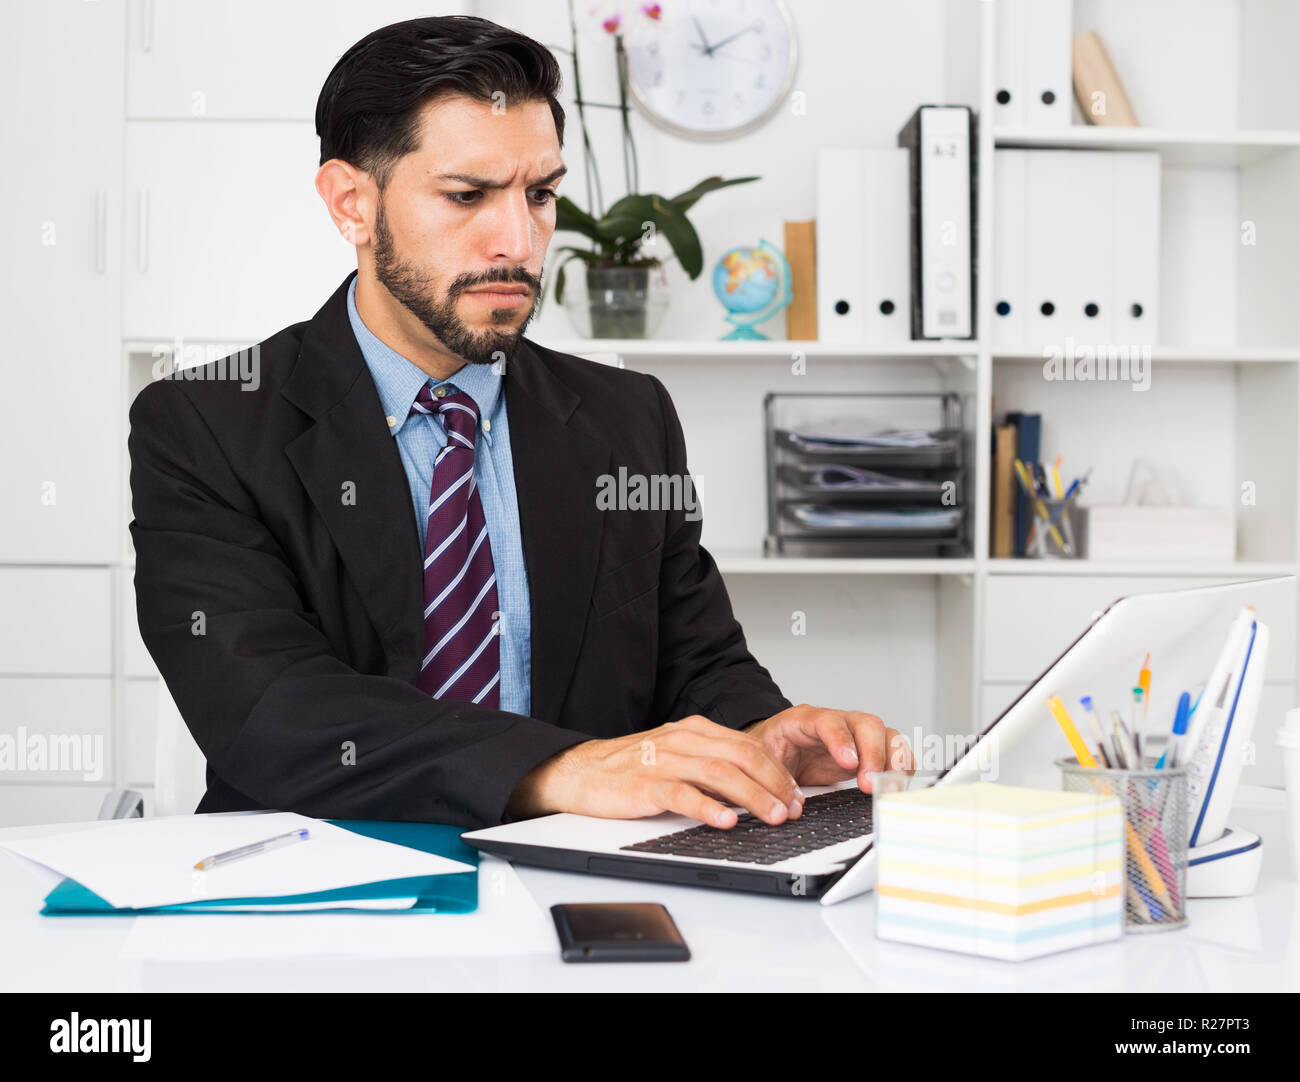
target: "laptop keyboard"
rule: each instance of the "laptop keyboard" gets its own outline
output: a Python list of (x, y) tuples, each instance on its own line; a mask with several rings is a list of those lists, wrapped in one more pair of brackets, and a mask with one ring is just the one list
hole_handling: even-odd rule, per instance
[(800, 818), (775, 825), (769, 824), (747, 812), (739, 813), (737, 824), (729, 830), (701, 825), (621, 847), (621, 850), (761, 864), (772, 864), (872, 833), (872, 799), (854, 786), (810, 797), (805, 801)]

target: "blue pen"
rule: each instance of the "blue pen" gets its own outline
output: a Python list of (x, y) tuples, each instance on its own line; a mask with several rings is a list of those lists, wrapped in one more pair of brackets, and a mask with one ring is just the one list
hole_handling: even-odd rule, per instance
[(1156, 764), (1156, 769), (1164, 769), (1167, 758), (1170, 768), (1178, 766), (1179, 751), (1181, 739), (1186, 733), (1190, 716), (1190, 696), (1185, 690), (1180, 696), (1178, 703), (1171, 737), (1169, 743)]
[(1049, 517), (1048, 522), (1048, 528), (1057, 524), (1058, 519), (1062, 516), (1070, 504), (1072, 498), (1080, 487), (1086, 483), (1092, 471), (1091, 467), (1083, 476), (1075, 479), (1068, 488), (1055, 509)]

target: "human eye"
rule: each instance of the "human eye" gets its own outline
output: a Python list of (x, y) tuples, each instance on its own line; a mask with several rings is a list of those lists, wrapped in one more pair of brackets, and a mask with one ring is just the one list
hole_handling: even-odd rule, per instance
[(472, 206), (477, 200), (481, 193), (477, 190), (471, 190), (467, 191), (456, 191), (443, 193), (445, 196), (453, 205), (465, 207)]
[(539, 206), (545, 206), (557, 197), (557, 193), (554, 190), (542, 188), (544, 189), (535, 189), (532, 194), (541, 197), (535, 204)]

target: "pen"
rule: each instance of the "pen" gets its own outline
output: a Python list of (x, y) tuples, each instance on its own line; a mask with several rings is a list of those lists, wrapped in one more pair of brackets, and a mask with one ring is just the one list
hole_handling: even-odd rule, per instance
[(1116, 728), (1116, 732), (1120, 739), (1125, 753), (1126, 769), (1136, 770), (1141, 768), (1141, 764), (1137, 757), (1137, 748), (1132, 734), (1128, 727), (1123, 721), (1118, 711), (1112, 711), (1112, 719)]
[(1120, 769), (1130, 769), (1129, 759), (1129, 751), (1117, 715), (1113, 714), (1112, 721), (1113, 727), (1112, 742)]
[(1081, 477), (1074, 480), (1057, 507), (1052, 513), (1049, 519), (1049, 525), (1055, 525), (1071, 505), (1078, 492), (1087, 482), (1091, 472), (1091, 468)]
[(1066, 543), (1056, 526), (1051, 524), (1050, 517), (1023, 462), (1017, 458), (1014, 462), (1019, 478), (1028, 497), (1034, 504), (1039, 515), (1047, 525), (1046, 527), (1055, 542), (1066, 553), (1072, 555), (1072, 550)]
[(309, 840), (309, 829), (302, 828), (287, 833), (203, 858), (194, 865), (195, 869), (203, 870), (297, 842)]
[(1143, 704), (1143, 717), (1145, 718), (1149, 710), (1149, 704), (1151, 677), (1151, 671), (1149, 666), (1150, 658), (1150, 653), (1148, 652), (1145, 659), (1139, 674), (1138, 683), (1142, 690), (1144, 699)]
[(1180, 696), (1178, 703), (1171, 737), (1165, 750), (1156, 764), (1156, 769), (1163, 769), (1167, 763), (1170, 768), (1176, 767), (1178, 763), (1181, 739), (1186, 732), (1190, 713), (1189, 707), (1190, 699), (1188, 692), (1184, 691)]
[(1111, 765), (1105, 747), (1106, 743), (1105, 736), (1092, 700), (1091, 696), (1081, 696), (1080, 702), (1084, 709), (1094, 741), (1103, 762), (1108, 769)]
[[(1130, 854), (1147, 882), (1147, 886), (1155, 900), (1172, 912), (1174, 908), (1167, 890), (1141, 839), (1137, 834), (1127, 815), (1125, 815), (1126, 839)], [(1047, 705), (1075, 751), (1078, 764), (1089, 769), (1097, 769), (1097, 763), (1079, 734), (1059, 697), (1053, 696), (1047, 700)], [(1152, 906), (1152, 918), (1159, 920), (1161, 916), (1157, 907)], [(1147, 892), (1139, 884), (1135, 884), (1145, 898)]]
[(1060, 467), (1063, 456), (1058, 455), (1054, 461), (1052, 473), (1055, 487), (1055, 492), (1058, 499), (1063, 499), (1065, 494), (1062, 485), (1060, 471)]
[(1143, 709), (1144, 703), (1144, 692), (1142, 687), (1134, 687), (1133, 692), (1133, 703), (1129, 731), (1134, 751), (1134, 769), (1141, 769), (1142, 765), (1139, 737), (1140, 729), (1139, 712), (1145, 713)]
[(1052, 696), (1047, 701), (1047, 705), (1070, 743), (1080, 764), (1096, 768), (1096, 762), (1069, 715), (1062, 700), (1057, 696)]

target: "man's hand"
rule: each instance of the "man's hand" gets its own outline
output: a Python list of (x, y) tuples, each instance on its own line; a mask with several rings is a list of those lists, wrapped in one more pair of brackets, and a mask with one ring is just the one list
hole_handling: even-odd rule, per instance
[(778, 824), (801, 814), (803, 798), (791, 773), (757, 736), (717, 724), (698, 714), (638, 734), (580, 743), (537, 765), (517, 786), (506, 808), (512, 818), (566, 812), (611, 818), (637, 818), (669, 811), (689, 816), (723, 829), (736, 825), (737, 814), (722, 802), (738, 805), (768, 823)]
[(880, 718), (872, 714), (826, 709), (800, 704), (747, 727), (744, 732), (757, 737), (773, 756), (787, 768), (800, 785), (828, 785), (857, 776), (858, 786), (863, 792), (870, 792), (870, 773), (894, 769), (912, 774), (916, 765), (908, 743), (896, 730), (886, 728)]

